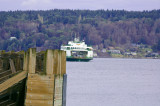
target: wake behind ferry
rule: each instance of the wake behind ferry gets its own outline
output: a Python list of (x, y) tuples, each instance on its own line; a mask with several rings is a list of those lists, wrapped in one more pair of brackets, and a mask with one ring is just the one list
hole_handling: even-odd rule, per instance
[(74, 41), (70, 41), (69, 40), (68, 45), (63, 45), (61, 46), (61, 50), (67, 51), (66, 52), (66, 57), (67, 61), (89, 61), (93, 59), (93, 48), (89, 46), (86, 45), (84, 41), (79, 41), (79, 38), (75, 38)]

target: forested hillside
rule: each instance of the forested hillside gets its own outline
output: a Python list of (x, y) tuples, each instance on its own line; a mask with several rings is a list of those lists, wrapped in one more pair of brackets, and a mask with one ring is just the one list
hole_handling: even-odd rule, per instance
[[(0, 50), (13, 50), (17, 51), (21, 50), (25, 50), (32, 47), (40, 47), (41, 50), (48, 49), (59, 49), (61, 44), (65, 44), (70, 40), (72, 40), (75, 36), (79, 36), (81, 40), (85, 40), (86, 43), (90, 45), (98, 45), (99, 48), (105, 48), (109, 46), (116, 47), (120, 47), (124, 49), (128, 48), (131, 44), (141, 44), (148, 45), (152, 47), (154, 51), (160, 51), (160, 10), (147, 11), (139, 12), (135, 11), (113, 10), (98, 10), (94, 11), (88, 10), (62, 10), (54, 9), (56, 10), (40, 11), (12, 11), (6, 12), (0, 11)], [(16, 37), (16, 39), (11, 39), (11, 37)]]

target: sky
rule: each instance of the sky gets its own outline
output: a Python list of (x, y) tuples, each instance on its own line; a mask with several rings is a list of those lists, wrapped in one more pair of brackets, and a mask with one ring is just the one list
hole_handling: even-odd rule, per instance
[(100, 9), (109, 10), (122, 10), (135, 11), (152, 10), (156, 9), (160, 9), (160, 0), (0, 0), (0, 11), (4, 11), (27, 10), (42, 10), (59, 9), (85, 9), (96, 10)]

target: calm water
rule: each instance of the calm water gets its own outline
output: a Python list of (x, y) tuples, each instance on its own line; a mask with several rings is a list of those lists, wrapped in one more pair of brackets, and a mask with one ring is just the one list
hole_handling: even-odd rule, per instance
[(90, 62), (67, 62), (67, 73), (68, 77), (67, 88), (67, 106), (160, 106), (160, 60), (158, 59), (111, 59), (97, 58)]

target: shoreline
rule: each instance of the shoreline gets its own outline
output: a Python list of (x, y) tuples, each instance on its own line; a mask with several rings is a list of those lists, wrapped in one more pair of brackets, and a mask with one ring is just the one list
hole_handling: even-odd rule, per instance
[(99, 56), (97, 57), (93, 57), (93, 59), (96, 58), (111, 58), (124, 59), (160, 59), (160, 57), (154, 58), (156, 57), (148, 57), (150, 58), (144, 57), (107, 57), (103, 56)]

